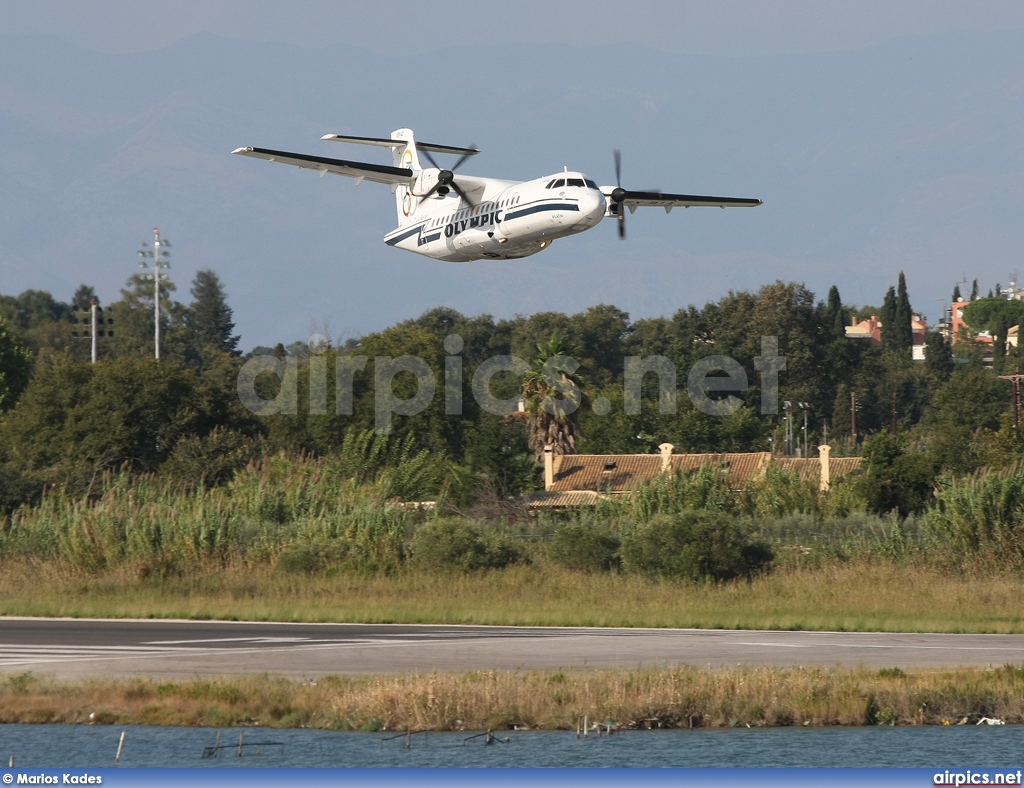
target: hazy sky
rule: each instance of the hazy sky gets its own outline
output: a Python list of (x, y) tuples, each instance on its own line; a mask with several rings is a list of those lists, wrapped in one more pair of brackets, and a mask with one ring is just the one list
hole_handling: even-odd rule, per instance
[(473, 43), (564, 42), (574, 45), (632, 42), (674, 53), (721, 55), (756, 55), (862, 49), (903, 35), (1024, 29), (1024, 3), (987, 0), (911, 0), (895, 3), (890, 0), (733, 0), (729, 2), (657, 2), (652, 0), (571, 2), (567, 0), (522, 0), (501, 6), (469, 1), (368, 3), (309, 0), (288, 3), (269, 0), (35, 0), (20, 2), (10, 0), (0, 3), (0, 32), (11, 34), (54, 34), (89, 49), (112, 53), (136, 52), (162, 48), (188, 35), (204, 31), (248, 40), (284, 42), (307, 47), (352, 44), (381, 52), (414, 54)]
[[(194, 269), (211, 266), (221, 275), (247, 346), (307, 337), (310, 324), (329, 322), (349, 338), (445, 304), (468, 314), (514, 314), (613, 303), (640, 319), (779, 279), (804, 282), (821, 297), (835, 283), (849, 303), (875, 304), (904, 269), (916, 308), (935, 319), (957, 280), (979, 278), (984, 290), (1015, 275), (1024, 238), (1017, 207), (1024, 198), (1024, 55), (1024, 2), (931, 0), (668, 2), (528, 0), (503, 5), (475, 2), (335, 2), (72, 0), (0, 0), (0, 34), (14, 37), (0, 55), (0, 291), (13, 294), (34, 287), (66, 300), (80, 281), (92, 284), (105, 302), (112, 301), (134, 265), (135, 242), (156, 224), (175, 242), (175, 278), (183, 301)], [(389, 193), (229, 156), (233, 148), (248, 144), (341, 155), (318, 140), (324, 132), (381, 135), (409, 125), (426, 138), (457, 145), (477, 141), (487, 154), (466, 167), (471, 174), (528, 179), (571, 163), (606, 184), (613, 176), (611, 149), (623, 147), (626, 186), (764, 198), (764, 207), (748, 212), (639, 213), (629, 218), (629, 243), (617, 242), (613, 227), (603, 227), (517, 263), (452, 266), (384, 247), (380, 239), (395, 219)], [(490, 45), (515, 75), (495, 86), (476, 65), (487, 63)], [(450, 86), (441, 100), (428, 91), (387, 92), (428, 74)], [(51, 35), (75, 45), (20, 38)], [(666, 138), (675, 141), (671, 157), (660, 150)], [(561, 56), (557, 43), (579, 48)]]

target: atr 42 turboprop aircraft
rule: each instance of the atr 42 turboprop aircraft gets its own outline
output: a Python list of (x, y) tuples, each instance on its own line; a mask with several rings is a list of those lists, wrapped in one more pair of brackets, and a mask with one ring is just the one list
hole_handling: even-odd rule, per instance
[[(353, 177), (358, 185), (364, 180), (388, 184), (396, 197), (398, 226), (384, 237), (385, 244), (448, 262), (465, 262), (481, 259), (514, 259), (532, 255), (548, 247), (553, 240), (590, 229), (607, 217), (617, 217), (619, 237), (625, 238), (625, 208), (633, 212), (640, 206), (661, 206), (668, 212), (676, 206), (751, 207), (760, 205), (762, 200), (626, 190), (620, 186), (621, 156), (615, 151), (616, 186), (600, 186), (580, 172), (565, 171), (523, 182), (454, 174), (467, 158), (480, 152), (476, 149), (417, 142), (411, 129), (398, 129), (387, 139), (327, 134), (321, 139), (392, 148), (393, 167), (254, 147), (237, 148), (233, 153), (320, 171), (320, 176), (331, 173)], [(461, 156), (449, 170), (437, 165), (430, 152)], [(432, 166), (424, 170), (419, 162), (420, 152)]]

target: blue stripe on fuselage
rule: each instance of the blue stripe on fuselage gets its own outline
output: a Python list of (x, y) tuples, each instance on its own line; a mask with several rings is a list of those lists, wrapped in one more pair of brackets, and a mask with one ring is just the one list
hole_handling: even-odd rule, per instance
[(555, 203), (545, 202), (532, 205), (513, 211), (506, 211), (503, 221), (507, 221), (540, 212), (561, 210), (574, 211), (579, 212), (578, 204), (561, 202)]
[(425, 223), (421, 223), (412, 228), (389, 237), (385, 236), (385, 243), (392, 246), (396, 245), (402, 241), (420, 232), (425, 225)]

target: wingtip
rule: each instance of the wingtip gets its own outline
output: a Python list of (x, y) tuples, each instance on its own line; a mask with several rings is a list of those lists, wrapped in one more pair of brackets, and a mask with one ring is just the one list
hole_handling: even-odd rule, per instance
[(327, 141), (338, 139), (339, 135), (330, 133), (324, 135), (319, 139)]
[(240, 147), (232, 151), (233, 154), (244, 154), (250, 152), (254, 149), (251, 147)]

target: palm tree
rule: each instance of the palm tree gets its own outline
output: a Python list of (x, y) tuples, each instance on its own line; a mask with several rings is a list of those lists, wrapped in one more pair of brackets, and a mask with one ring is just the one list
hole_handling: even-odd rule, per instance
[(543, 461), (545, 447), (551, 445), (554, 454), (576, 454), (576, 441), (581, 437), (578, 412), (583, 402), (582, 379), (574, 373), (580, 364), (566, 354), (561, 337), (555, 332), (547, 343), (537, 345), (537, 355), (523, 379), (522, 394), (528, 419), (527, 424), (528, 442), (539, 464)]

